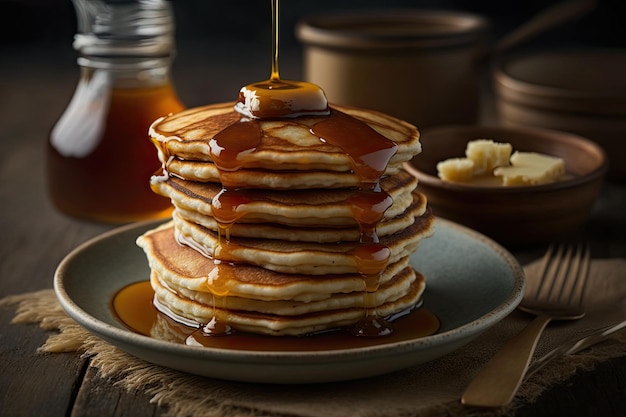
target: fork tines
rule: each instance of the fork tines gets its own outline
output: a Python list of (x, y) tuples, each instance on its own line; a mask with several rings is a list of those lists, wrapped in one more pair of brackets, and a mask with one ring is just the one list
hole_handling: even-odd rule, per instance
[[(590, 262), (590, 249), (587, 243), (580, 242), (577, 244), (551, 244), (546, 253), (543, 259), (542, 272), (540, 281), (535, 291), (536, 297), (547, 302), (566, 301), (571, 305), (582, 305), (584, 296), (587, 278), (589, 274)], [(561, 291), (568, 291), (570, 294), (562, 294)]]

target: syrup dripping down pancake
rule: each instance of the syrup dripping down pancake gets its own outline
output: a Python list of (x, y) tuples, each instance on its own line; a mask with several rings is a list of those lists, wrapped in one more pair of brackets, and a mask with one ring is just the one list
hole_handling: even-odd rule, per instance
[[(277, 239), (285, 241), (296, 241), (326, 243), (334, 243), (339, 241), (358, 242), (361, 236), (358, 225), (346, 226), (334, 225), (329, 222), (325, 224), (319, 219), (307, 219), (307, 223), (301, 226), (287, 225), (283, 223), (284, 219), (280, 217), (281, 223), (276, 223), (276, 219), (269, 219), (265, 222), (248, 223), (242, 221), (229, 226), (229, 235), (250, 238), (258, 238)], [(376, 229), (377, 235), (381, 237), (397, 233), (412, 225), (415, 219), (424, 215), (427, 209), (427, 199), (422, 193), (413, 192), (414, 201), (404, 212), (393, 218), (384, 220), (378, 223)], [(176, 203), (173, 215), (189, 222), (197, 224), (215, 232), (219, 232), (219, 225), (213, 217), (188, 209), (180, 208)]]
[[(217, 302), (222, 310), (234, 311), (291, 317), (350, 308), (363, 308), (363, 292), (359, 289), (352, 292), (341, 292), (328, 294), (327, 298), (302, 302), (295, 300), (261, 300), (228, 295), (224, 296)], [(205, 285), (204, 291), (191, 290), (183, 286), (172, 284), (153, 270), (151, 281), (152, 286), (156, 289), (157, 296), (161, 295), (164, 290), (170, 291), (181, 299), (198, 304), (194, 309), (206, 309), (210, 319), (210, 311), (216, 303), (216, 298)], [(403, 269), (390, 280), (382, 284), (380, 289), (366, 307), (371, 308), (378, 307), (386, 303), (392, 302), (402, 297), (406, 294), (416, 278), (415, 272), (412, 268), (408, 267)], [(190, 311), (181, 306), (177, 311)]]
[(301, 335), (357, 324), (357, 334), (387, 326), (377, 318), (402, 313), (418, 305), (425, 287), (424, 278), (409, 265), (409, 258), (423, 240), (434, 233), (433, 218), (425, 196), (417, 191), (417, 181), (401, 166), (421, 151), (418, 130), (412, 125), (375, 111), (335, 106), (325, 115), (262, 119), (245, 118), (233, 111), (233, 102), (190, 109), (154, 122), (149, 131), (163, 168), (151, 178), (152, 191), (170, 199), (174, 207), (171, 222), (139, 237), (137, 242), (145, 251), (151, 271), (151, 283), (155, 293), (155, 307), (175, 321), (201, 327), (215, 322), (222, 331), (229, 326), (242, 331), (270, 335)]
[[(174, 213), (173, 218), (178, 240), (182, 243), (194, 248), (208, 257), (216, 257), (226, 262), (244, 262), (279, 272), (317, 275), (343, 273), (362, 273), (353, 252), (359, 248), (360, 243), (341, 241), (330, 244), (324, 243), (293, 241), (285, 241), (274, 239), (231, 237), (227, 245), (227, 250), (216, 255), (216, 251), (220, 248), (220, 235), (200, 225), (186, 221)], [(414, 252), (422, 240), (434, 234), (433, 217), (428, 210), (424, 215), (417, 218), (409, 227), (394, 234), (380, 237), (380, 244), (389, 248), (391, 255), (388, 262), (394, 262)], [(221, 242), (223, 248), (225, 242)]]
[[(230, 182), (244, 186), (281, 189), (306, 188), (311, 187), (330, 188), (358, 186), (362, 179), (353, 172), (353, 161), (344, 151), (323, 141), (310, 131), (323, 117), (301, 117), (288, 119), (259, 121), (262, 139), (243, 167), (227, 174)], [(159, 149), (159, 158), (168, 172), (187, 180), (220, 182), (220, 172), (212, 160), (210, 144), (207, 138), (212, 138), (224, 129), (238, 121), (240, 116), (233, 111), (233, 103), (223, 103), (188, 110), (155, 122), (150, 129), (152, 139)], [(402, 168), (402, 164), (421, 151), (418, 129), (408, 123), (380, 113), (353, 108), (332, 106), (337, 109), (363, 122), (397, 145), (397, 150), (384, 171), (384, 175), (393, 175)]]
[[(248, 264), (236, 264), (233, 270), (227, 263), (216, 268), (216, 263), (192, 248), (179, 244), (175, 237), (175, 230), (170, 222), (144, 234), (138, 238), (137, 243), (145, 252), (151, 269), (157, 272), (160, 277), (176, 286), (181, 286), (198, 291), (209, 291), (207, 278), (219, 273), (228, 274), (221, 286), (225, 288), (229, 295), (264, 300), (292, 300), (307, 302), (329, 298), (329, 294), (363, 291), (363, 280), (361, 274), (335, 274), (317, 275), (280, 273)], [(381, 274), (380, 283), (386, 282), (409, 265), (409, 259), (405, 257), (394, 263), (389, 264)]]
[[(347, 326), (359, 320), (363, 313), (363, 283), (359, 274), (343, 274), (316, 276), (278, 273), (246, 264), (226, 267), (231, 270), (225, 273), (220, 267), (191, 248), (179, 245), (176, 240), (171, 225), (165, 225), (137, 239), (148, 258), (152, 272), (151, 282), (157, 298), (156, 306), (184, 322), (206, 323), (216, 314), (238, 330), (271, 335), (300, 335), (331, 328)], [(424, 279), (411, 268), (407, 257), (387, 267), (375, 297), (368, 298), (369, 302), (385, 315), (391, 315), (402, 311), (418, 303), (424, 289)], [(209, 280), (220, 280), (219, 274), (227, 274), (226, 289), (221, 286), (221, 295), (214, 297)]]
[[(363, 318), (363, 308), (359, 306), (348, 308), (343, 308), (293, 316), (270, 314), (239, 310), (215, 309), (211, 306), (192, 301), (163, 287), (159, 287), (157, 282), (156, 287), (156, 305), (158, 310), (162, 306), (167, 306), (166, 315), (182, 320), (196, 322), (199, 327), (213, 319), (216, 315), (237, 330), (245, 332), (277, 336), (300, 336), (331, 329), (339, 329), (353, 325)], [(419, 303), (424, 287), (424, 279), (422, 275), (415, 273), (416, 278), (401, 298), (387, 302), (377, 307), (377, 311), (383, 316), (389, 316), (410, 309)]]
[[(359, 226), (354, 216), (351, 199), (356, 189), (337, 189), (331, 190), (318, 188), (305, 190), (265, 190), (255, 189), (236, 192), (247, 202), (244, 207), (238, 207), (237, 210), (245, 210), (245, 215), (238, 219), (238, 223), (276, 223), (291, 226), (320, 227), (354, 227)], [(155, 181), (152, 185), (154, 191), (170, 199), (177, 208), (213, 217), (213, 201), (223, 189), (219, 184), (186, 181), (176, 178), (170, 178), (165, 181)], [(415, 205), (415, 197), (412, 193), (417, 185), (417, 180), (404, 170), (397, 175), (381, 179), (381, 189), (389, 194), (394, 203), (384, 212), (382, 220), (389, 220), (401, 215), (410, 207)], [(423, 196), (419, 200), (426, 200)]]

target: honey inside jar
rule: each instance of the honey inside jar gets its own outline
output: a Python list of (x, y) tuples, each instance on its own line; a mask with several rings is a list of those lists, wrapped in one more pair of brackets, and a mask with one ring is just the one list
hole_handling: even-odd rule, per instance
[(50, 199), (59, 211), (70, 216), (102, 222), (121, 223), (165, 217), (172, 211), (170, 201), (150, 192), (149, 178), (160, 165), (152, 147), (146, 141), (146, 131), (156, 118), (180, 111), (184, 108), (177, 96), (170, 77), (170, 68), (174, 58), (174, 17), (170, 2), (159, 0), (147, 2), (124, 1), (109, 2), (99, 1), (73, 1), (77, 19), (77, 32), (74, 37), (73, 47), (77, 53), (80, 76), (72, 98), (49, 134), (46, 152), (46, 176)]
[(166, 199), (150, 191), (149, 178), (160, 166), (152, 145), (146, 139), (146, 131), (155, 118), (184, 109), (170, 83), (154, 86), (124, 88), (114, 87), (105, 90), (95, 103), (90, 93), (97, 94), (95, 83), (104, 76), (96, 72), (90, 77), (82, 80), (77, 89), (85, 89), (85, 94), (75, 96), (74, 108), (78, 109), (63, 120), (53, 129), (47, 148), (47, 177), (49, 191), (52, 201), (59, 210), (72, 216), (106, 222), (121, 223), (153, 218), (166, 217), (171, 211), (171, 203)]

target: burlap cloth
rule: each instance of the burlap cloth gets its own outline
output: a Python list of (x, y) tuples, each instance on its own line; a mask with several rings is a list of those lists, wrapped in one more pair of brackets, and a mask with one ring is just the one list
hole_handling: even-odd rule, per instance
[[(227, 382), (190, 375), (147, 363), (123, 352), (89, 333), (67, 316), (59, 305), (52, 290), (13, 296), (0, 300), (0, 305), (17, 307), (14, 323), (37, 323), (42, 328), (55, 331), (41, 348), (41, 352), (75, 351), (90, 356), (90, 365), (97, 368), (104, 383), (116, 383), (130, 390), (141, 390), (152, 396), (152, 401), (165, 408), (170, 416), (219, 417), (244, 416), (293, 417), (323, 416), (329, 417), (364, 416), (371, 417), (511, 415), (520, 404), (533, 401), (549, 386), (566, 379), (581, 369), (592, 369), (595, 364), (610, 358), (626, 355), (626, 332), (620, 332), (604, 343), (570, 357), (557, 359), (524, 382), (514, 403), (506, 409), (491, 411), (465, 409), (459, 402), (460, 395), (472, 377), (503, 343), (529, 322), (529, 316), (516, 311), (470, 344), (438, 360), (391, 374), (358, 381), (301, 386), (297, 385), (267, 385)], [(550, 324), (538, 347), (537, 357), (564, 340), (626, 318), (626, 259), (605, 259), (593, 261), (586, 303), (589, 311), (586, 317), (577, 321)], [(535, 263), (525, 267), (528, 275), (539, 266)]]

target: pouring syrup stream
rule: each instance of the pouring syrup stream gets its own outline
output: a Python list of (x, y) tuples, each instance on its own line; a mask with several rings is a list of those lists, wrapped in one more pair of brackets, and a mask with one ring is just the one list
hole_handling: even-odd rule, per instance
[(307, 82), (281, 80), (279, 73), (279, 0), (271, 0), (273, 38), (271, 72), (269, 79), (244, 86), (240, 91), (238, 100), (233, 109), (242, 116), (239, 120), (222, 130), (209, 140), (212, 160), (218, 169), (223, 189), (212, 201), (212, 214), (218, 224), (219, 242), (212, 260), (216, 267), (214, 276), (207, 278), (207, 291), (213, 294), (215, 317), (207, 324), (200, 327), (187, 342), (204, 344), (205, 336), (235, 335), (226, 317), (218, 312), (228, 310), (227, 301), (229, 294), (229, 275), (234, 274), (237, 260), (232, 251), (238, 247), (230, 238), (230, 226), (242, 217), (250, 213), (246, 188), (240, 184), (227, 180), (228, 174), (247, 167), (247, 162), (262, 145), (263, 132), (259, 119), (289, 119), (294, 123), (300, 123), (296, 119), (302, 116), (324, 116), (310, 125), (310, 131), (322, 141), (340, 149), (352, 158), (352, 172), (359, 177), (361, 183), (349, 200), (352, 210), (361, 230), (361, 239), (358, 246), (351, 252), (363, 280), (363, 320), (351, 329), (351, 334), (358, 336), (388, 336), (394, 332), (391, 324), (377, 314), (375, 299), (381, 273), (386, 268), (390, 254), (389, 248), (380, 244), (376, 231), (376, 226), (392, 202), (391, 198), (380, 186), (380, 179), (384, 174), (387, 164), (397, 151), (397, 144), (381, 135), (367, 124), (347, 114), (334, 109), (330, 109), (323, 90), (318, 86)]

